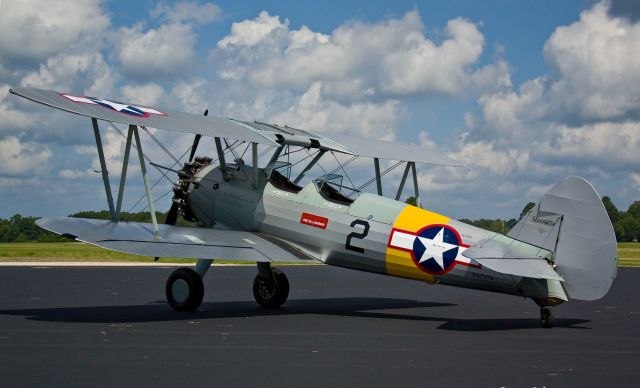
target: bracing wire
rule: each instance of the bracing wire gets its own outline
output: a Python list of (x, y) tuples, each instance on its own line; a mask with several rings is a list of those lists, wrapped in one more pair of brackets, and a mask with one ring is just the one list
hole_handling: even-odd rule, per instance
[[(355, 193), (355, 192), (359, 192), (364, 188), (372, 183), (377, 179), (374, 177), (359, 187), (353, 192), (346, 196), (348, 196), (349, 197)], [(381, 177), (385, 175), (403, 163), (405, 163), (403, 161), (399, 161), (394, 164), (385, 170), (380, 174), (380, 178)]]

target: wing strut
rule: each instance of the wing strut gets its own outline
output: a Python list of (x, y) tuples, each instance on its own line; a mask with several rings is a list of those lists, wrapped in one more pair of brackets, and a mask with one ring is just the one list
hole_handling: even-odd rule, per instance
[(298, 183), (305, 175), (318, 161), (326, 152), (326, 150), (319, 150), (316, 154), (314, 158), (307, 165), (294, 180), (293, 183), (298, 184)]
[(148, 176), (146, 169), (142, 147), (137, 126), (133, 125), (130, 125), (130, 130), (133, 129), (133, 133), (135, 137), (140, 162), (140, 166), (143, 177), (143, 180), (145, 188), (145, 192), (147, 197), (148, 205), (151, 216), (155, 236), (159, 235), (159, 231), (152, 194), (149, 187)]
[(375, 157), (374, 159), (375, 179), (376, 179), (377, 193), (379, 196), (383, 196), (382, 188), (382, 184), (380, 172), (379, 158)]
[(251, 143), (252, 147), (252, 162), (253, 166), (252, 173), (253, 171), (252, 184), (253, 186), (256, 190), (259, 186), (259, 176), (258, 171), (259, 173), (258, 164), (258, 143), (253, 142), (255, 143)]
[(119, 189), (118, 193), (116, 211), (115, 216), (116, 220), (119, 220), (119, 216), (120, 214), (123, 197), (124, 190), (126, 179), (129, 157), (133, 134), (133, 125), (129, 125), (126, 142), (125, 152), (123, 162), (122, 171), (120, 179)]
[(411, 162), (413, 179), (414, 187), (414, 194), (416, 202), (416, 206), (418, 207), (422, 207), (421, 204), (419, 194), (419, 189), (416, 169), (415, 162)]
[(221, 172), (222, 172), (223, 178), (224, 181), (228, 181), (229, 179), (227, 175), (227, 169), (225, 157), (220, 137), (214, 137), (214, 139), (218, 156), (218, 160)]
[(96, 118), (91, 118), (96, 144), (100, 162), (101, 168), (101, 172), (106, 194), (111, 217), (112, 221), (116, 222), (117, 220), (116, 213), (114, 207), (113, 199), (110, 185), (109, 181), (108, 172), (105, 160), (101, 138), (98, 123)]
[(411, 170), (413, 179), (414, 189), (414, 196), (416, 200), (416, 206), (421, 207), (419, 195), (419, 189), (415, 164), (414, 162), (410, 162), (408, 161), (405, 168), (395, 199), (400, 200), (401, 195), (403, 191), (409, 171)]
[(129, 125), (121, 175), (120, 180), (117, 201), (117, 207), (114, 207), (113, 198), (101, 139), (99, 126), (96, 118), (91, 118), (92, 124), (102, 171), (102, 176), (112, 221), (118, 222), (122, 203), (126, 179), (130, 151), (132, 144), (132, 136), (134, 136), (139, 158), (148, 205), (150, 212), (153, 226), (154, 234), (158, 235), (159, 231), (152, 194), (150, 190), (144, 156), (137, 126), (135, 125)]
[(400, 200), (401, 195), (404, 188), (409, 171), (411, 168), (411, 162), (407, 162), (406, 165), (400, 184), (396, 195), (395, 200)]

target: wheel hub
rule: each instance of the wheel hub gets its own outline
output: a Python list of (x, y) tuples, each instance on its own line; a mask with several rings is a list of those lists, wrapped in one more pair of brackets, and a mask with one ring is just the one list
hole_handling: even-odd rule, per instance
[(186, 281), (182, 279), (177, 279), (172, 285), (172, 292), (174, 299), (178, 302), (182, 303), (186, 301), (189, 295), (189, 287)]
[(274, 283), (266, 280), (262, 280), (259, 285), (259, 288), (260, 294), (263, 298), (267, 299), (271, 299), (273, 297), (276, 288)]

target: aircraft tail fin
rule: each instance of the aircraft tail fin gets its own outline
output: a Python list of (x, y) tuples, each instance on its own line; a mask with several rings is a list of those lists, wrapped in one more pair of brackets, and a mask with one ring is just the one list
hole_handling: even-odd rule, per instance
[(593, 186), (583, 178), (572, 176), (556, 184), (543, 195), (539, 203), (527, 213), (517, 225), (508, 233), (509, 237), (550, 250), (554, 253), (554, 268), (564, 279), (563, 285), (568, 296), (573, 299), (590, 301), (602, 298), (608, 291), (617, 273), (617, 245), (614, 230), (603, 204)]

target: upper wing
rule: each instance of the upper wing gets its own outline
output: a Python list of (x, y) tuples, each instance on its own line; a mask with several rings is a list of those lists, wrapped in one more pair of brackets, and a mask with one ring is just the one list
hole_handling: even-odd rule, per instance
[(431, 150), (426, 150), (418, 146), (408, 144), (362, 138), (346, 135), (331, 135), (332, 139), (352, 150), (359, 150), (353, 153), (361, 156), (374, 157), (385, 159), (410, 161), (420, 163), (458, 167), (462, 166), (461, 163), (438, 152)]
[(114, 222), (103, 220), (63, 217), (59, 218), (43, 218), (36, 221), (37, 225), (52, 232), (105, 248), (132, 254), (156, 257), (201, 258), (222, 259), (244, 261), (259, 261), (263, 262), (276, 261), (309, 262), (314, 260), (301, 252), (267, 236), (249, 232), (218, 230), (202, 228), (179, 227), (163, 224), (158, 225), (160, 234), (155, 235), (151, 224), (135, 222)]
[(26, 87), (10, 89), (10, 92), (36, 102), (76, 114), (112, 122), (142, 126), (188, 133), (197, 133), (213, 137), (222, 137), (251, 142), (273, 145), (277, 145), (275, 136), (268, 134), (262, 134), (241, 123), (227, 119), (152, 108), (136, 104), (124, 103), (91, 97), (61, 93), (54, 91)]
[(11, 93), (48, 106), (85, 116), (107, 121), (130, 125), (144, 126), (187, 133), (201, 134), (212, 137), (219, 137), (270, 145), (291, 145), (339, 152), (354, 155), (450, 166), (460, 166), (460, 163), (442, 154), (413, 145), (340, 135), (326, 136), (309, 131), (254, 122), (243, 122), (225, 118), (206, 116), (174, 111), (157, 109), (137, 104), (125, 103), (104, 99), (27, 87), (11, 88)]

